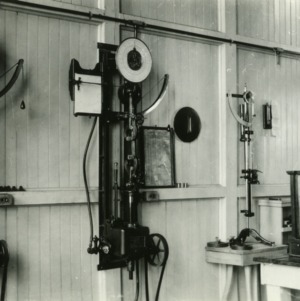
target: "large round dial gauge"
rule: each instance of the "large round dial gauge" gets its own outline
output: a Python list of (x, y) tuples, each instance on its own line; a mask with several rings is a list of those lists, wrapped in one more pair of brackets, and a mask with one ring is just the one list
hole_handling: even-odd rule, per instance
[(138, 39), (134, 38), (128, 38), (121, 43), (116, 52), (116, 64), (119, 71), (124, 78), (129, 81), (135, 83), (141, 82), (145, 80), (151, 71), (152, 65), (152, 59), (151, 54), (148, 48), (145, 43)]

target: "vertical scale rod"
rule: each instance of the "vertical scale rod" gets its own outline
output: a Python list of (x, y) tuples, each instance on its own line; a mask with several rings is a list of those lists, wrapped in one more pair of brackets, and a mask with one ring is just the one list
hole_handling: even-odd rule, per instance
[(129, 226), (134, 226), (137, 222), (136, 204), (134, 203), (136, 202), (135, 197), (136, 192), (134, 190), (136, 189), (135, 185), (135, 181), (134, 177), (136, 176), (136, 167), (134, 162), (136, 153), (135, 144), (135, 138), (136, 132), (133, 116), (135, 112), (133, 102), (133, 93), (131, 90), (129, 93), (129, 114), (128, 125), (130, 132), (130, 138), (128, 138), (128, 142), (130, 142), (129, 153), (128, 155), (127, 153), (127, 160), (129, 156), (133, 163), (133, 166), (130, 166), (129, 171), (129, 189), (128, 193), (129, 217)]

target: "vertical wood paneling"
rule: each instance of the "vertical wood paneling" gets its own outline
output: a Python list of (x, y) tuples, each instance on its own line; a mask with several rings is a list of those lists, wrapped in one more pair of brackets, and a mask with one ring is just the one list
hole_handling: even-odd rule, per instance
[[(78, 146), (79, 134), (80, 118), (74, 118), (73, 113), (73, 108), (70, 111), (70, 138), (69, 136), (70, 142), (70, 149), (72, 149), (72, 152), (70, 152), (70, 161), (72, 162), (70, 165), (70, 187), (76, 187), (80, 186), (81, 164), (80, 150)], [(70, 46), (70, 60), (74, 58), (79, 61), (79, 57), (80, 45), (75, 43), (78, 38), (79, 24), (74, 24), (71, 26), (70, 24), (70, 33), (69, 42), (73, 47)]]
[[(3, 223), (1, 226), (2, 231), (0, 235), (1, 239), (5, 238), (6, 242), (7, 240), (10, 259), (9, 264), (9, 269), (7, 281), (11, 285), (7, 285), (7, 295), (13, 300), (18, 300), (18, 270), (17, 251), (19, 243), (18, 240), (18, 212), (17, 208), (10, 208), (10, 210), (1, 209), (0, 214), (0, 219), (2, 219), (2, 212), (7, 212), (8, 217), (7, 220), (5, 218), (5, 226)], [(11, 236), (9, 240), (6, 236), (7, 228), (11, 229), (10, 230)]]
[(161, 0), (150, 1), (144, 0), (125, 0), (121, 2), (121, 12), (127, 14), (151, 19), (192, 26), (208, 29), (215, 31), (218, 31), (218, 0), (203, 0), (199, 1), (193, 0), (169, 0), (165, 1)]
[[(69, 118), (71, 118), (69, 112), (70, 108), (69, 95), (68, 89), (65, 88), (68, 87), (68, 74), (66, 71), (66, 66), (65, 62), (69, 61), (70, 44), (69, 41), (69, 22), (61, 20), (59, 26), (59, 43), (60, 47), (59, 54), (59, 160), (60, 164), (59, 168), (60, 184), (61, 187), (69, 187), (70, 170), (69, 165), (71, 163), (69, 159), (70, 145), (70, 123)], [(87, 33), (89, 29), (87, 25)]]
[[(277, 60), (272, 53), (264, 53), (256, 51), (249, 51), (240, 49), (238, 53), (239, 71), (240, 76), (239, 81), (240, 90), (246, 82), (247, 87), (255, 93), (255, 98), (256, 116), (253, 127), (254, 133), (253, 145), (254, 167), (263, 172), (263, 174), (259, 174), (260, 182), (266, 184), (280, 184), (289, 183), (288, 177), (286, 173), (287, 169), (298, 169), (300, 165), (299, 151), (299, 126), (298, 117), (300, 112), (298, 102), (300, 95), (300, 91), (298, 83), (299, 73), (299, 62), (296, 58), (290, 57), (281, 57), (280, 64), (277, 64)], [(271, 131), (263, 129), (262, 105), (268, 102), (273, 104), (273, 126), (279, 128)], [(243, 148), (241, 142), (239, 147), (240, 157), (240, 169), (242, 168), (243, 160)]]
[(241, 0), (237, 0), (237, 12), (238, 16), (237, 33), (244, 36), (275, 42), (283, 44), (296, 46), (296, 38), (300, 34), (296, 24), (297, 23), (299, 14), (296, 13), (296, 5), (294, 0), (278, 1), (280, 0), (246, 0), (248, 1)]
[[(48, 145), (49, 149), (49, 153), (48, 164), (53, 168), (49, 168), (49, 187), (59, 187), (60, 183), (60, 179), (59, 168), (57, 168), (60, 157), (59, 156), (59, 152), (60, 148), (59, 143), (59, 129), (58, 127), (60, 118), (59, 103), (59, 76), (57, 76), (59, 73), (59, 47), (53, 47), (49, 53), (49, 102), (48, 106), (49, 122), (49, 140)], [(60, 35), (59, 30), (60, 28), (58, 20), (49, 19), (49, 45), (59, 45), (59, 41)]]
[[(28, 105), (27, 100), (27, 86), (28, 81), (26, 80), (29, 68), (26, 64), (23, 65), (23, 69), (19, 79), (15, 84), (14, 88), (19, 91), (18, 96), (15, 100), (16, 132), (16, 144), (17, 176), (16, 183), (18, 187), (21, 185), (27, 186), (27, 159), (28, 155), (27, 140), (27, 129), (28, 125), (27, 120), (27, 111), (18, 109), (23, 99), (26, 107)], [(17, 58), (22, 58), (26, 59), (28, 55), (27, 52), (27, 38), (28, 34), (27, 30), (28, 26), (28, 20), (26, 15), (19, 15), (17, 19)], [(1, 183), (5, 183), (2, 180)]]
[(37, 95), (38, 101), (38, 108), (40, 121), (39, 125), (38, 140), (38, 176), (39, 174), (38, 183), (38, 187), (49, 187), (49, 145), (49, 130), (44, 130), (49, 128), (49, 120), (50, 122), (49, 110), (49, 54), (51, 47), (54, 44), (49, 44), (49, 22), (39, 17), (38, 24), (38, 51), (37, 66), (43, 66), (42, 68), (38, 68), (37, 72), (38, 76), (37, 86), (39, 87)]
[[(32, 242), (28, 236), (29, 232), (28, 233), (29, 208), (18, 209), (17, 215), (18, 219), (17, 227), (18, 225), (17, 234), (18, 232), (17, 238), (18, 242), (17, 249), (13, 251), (15, 251), (16, 256), (14, 259), (17, 263), (17, 282), (18, 286), (17, 295), (19, 301), (22, 297), (24, 301), (29, 299), (29, 286), (30, 284), (28, 280), (29, 278), (29, 270), (31, 264), (36, 264), (36, 261), (32, 262), (29, 262), (29, 255), (30, 249), (38, 242)], [(8, 245), (11, 237), (14, 233), (9, 233), (14, 229), (8, 228), (6, 230), (7, 232), (7, 239)], [(14, 285), (15, 282), (7, 283), (8, 289), (11, 284)], [(15, 262), (12, 259), (11, 262)]]
[(41, 288), (40, 275), (41, 275), (40, 264), (43, 254), (40, 253), (41, 249), (38, 247), (33, 247), (33, 242), (40, 242), (41, 233), (40, 232), (40, 222), (39, 218), (40, 212), (40, 207), (34, 207), (30, 209), (28, 215), (28, 232), (27, 237), (30, 233), (30, 238), (28, 237), (29, 246), (28, 259), (29, 267), (28, 265), (29, 270), (28, 272), (29, 276), (28, 281), (29, 292), (28, 297), (29, 300), (38, 300), (42, 299), (42, 293), (40, 289)]
[(38, 67), (37, 63), (38, 37), (38, 16), (28, 16), (28, 39), (27, 43), (28, 51), (28, 56), (25, 63), (30, 67), (30, 73), (28, 73), (29, 80), (30, 84), (28, 91), (28, 120), (29, 118), (28, 127), (28, 136), (27, 140), (28, 156), (27, 160), (28, 160), (27, 168), (28, 176), (27, 187), (38, 187), (38, 180), (39, 176), (38, 171), (38, 141), (37, 137), (39, 137), (39, 124), (38, 120), (39, 116), (38, 112), (39, 104), (39, 100), (37, 97), (37, 92), (38, 88), (37, 84), (38, 78), (37, 73)]
[[(51, 301), (63, 300), (82, 301), (98, 300), (98, 290), (93, 286), (99, 280), (95, 272), (98, 258), (90, 255), (86, 252), (89, 238), (89, 231), (86, 205), (66, 206), (22, 207), (0, 210), (0, 218), (7, 211), (7, 219), (6, 226), (0, 229), (7, 229), (5, 234), (1, 232), (1, 239), (5, 238), (9, 247), (10, 258), (7, 288), (7, 300), (26, 301), (40, 300)], [(93, 214), (97, 213), (94, 205)]]
[[(5, 99), (6, 103), (6, 154), (7, 154), (5, 163), (6, 165), (6, 177), (7, 181), (10, 185), (16, 181), (16, 175), (17, 171), (16, 164), (16, 152), (12, 150), (16, 148), (16, 142), (15, 129), (16, 121), (14, 113), (14, 101), (13, 101), (16, 96), (16, 91), (14, 90), (13, 92), (7, 95)], [(7, 57), (7, 66), (11, 66), (15, 64), (14, 60), (16, 56), (17, 52), (16, 41), (16, 14), (12, 12), (8, 12), (5, 19), (5, 37), (11, 37), (10, 39), (6, 39), (5, 44), (6, 49), (11, 49)]]
[[(4, 47), (1, 51), (7, 59), (3, 68), (7, 68), (17, 62), (19, 58), (24, 58), (24, 77), (20, 76), (16, 85), (4, 96), (5, 104), (1, 102), (2, 109), (0, 115), (6, 114), (0, 119), (3, 127), (6, 123), (4, 135), (0, 135), (3, 140), (1, 158), (5, 158), (1, 173), (3, 178), (0, 185), (23, 186), (27, 188), (41, 188), (76, 187), (83, 186), (82, 173), (81, 174), (83, 153), (92, 122), (88, 117), (74, 118), (73, 113), (73, 104), (70, 100), (68, 88), (68, 71), (72, 57), (76, 57), (84, 68), (93, 69), (98, 60), (97, 53), (98, 26), (86, 24), (77, 24), (73, 22), (11, 12), (1, 12), (4, 18), (3, 25), (5, 30), (1, 31), (0, 42)], [(88, 172), (91, 186), (97, 186), (97, 129), (90, 150)], [(21, 111), (19, 107), (24, 96), (26, 109)], [(6, 80), (10, 79), (10, 73)]]
[[(3, 98), (2, 100), (1, 98), (0, 105), (0, 130), (2, 134), (0, 136), (0, 167), (1, 165), (0, 172), (0, 181), (1, 183), (5, 183), (6, 179), (6, 157), (5, 159), (6, 153), (6, 120), (5, 107), (6, 103)], [(2, 60), (0, 60), (0, 71), (2, 75), (5, 71), (7, 67), (6, 60), (7, 56), (5, 50), (5, 45), (4, 40), (6, 28), (5, 27), (5, 11), (1, 10), (0, 11), (0, 37), (1, 41), (0, 46), (0, 53)], [(5, 86), (6, 82), (5, 83), (5, 78), (4, 76), (0, 78), (0, 85), (2, 89)]]
[(45, 300), (51, 300), (51, 265), (53, 264), (51, 254), (51, 246), (52, 242), (50, 236), (50, 231), (51, 225), (50, 221), (51, 215), (50, 213), (51, 209), (49, 206), (40, 207), (40, 214), (39, 218), (40, 222), (40, 252), (42, 259), (40, 265), (41, 273), (40, 277), (41, 277), (40, 281), (41, 285), (40, 289)]
[(60, 229), (60, 237), (62, 238), (62, 242), (60, 248), (61, 257), (69, 260), (64, 260), (61, 264), (61, 276), (62, 280), (61, 284), (62, 296), (62, 300), (70, 301), (72, 300), (70, 292), (72, 289), (71, 267), (72, 262), (71, 259), (72, 246), (71, 243), (71, 234), (72, 230), (71, 225), (71, 217), (72, 211), (71, 213), (70, 207), (65, 206), (60, 208), (60, 219), (64, 221), (64, 225)]
[[(71, 272), (72, 278), (72, 288), (71, 292), (72, 296), (72, 300), (80, 300), (81, 296), (81, 273), (80, 269), (81, 265), (81, 255), (80, 248), (76, 247), (72, 249), (71, 255), (72, 269), (71, 267), (72, 274)], [(71, 246), (79, 246), (81, 245), (80, 230), (80, 224), (77, 222), (80, 221), (80, 215), (79, 206), (75, 206), (73, 213), (71, 217), (71, 226), (72, 230), (71, 235)]]

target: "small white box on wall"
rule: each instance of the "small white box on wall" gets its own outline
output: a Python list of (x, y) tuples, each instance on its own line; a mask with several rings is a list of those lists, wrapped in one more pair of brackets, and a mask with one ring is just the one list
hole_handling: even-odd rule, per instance
[(74, 98), (74, 116), (81, 115), (100, 115), (102, 107), (102, 101), (101, 76), (88, 75), (75, 73), (75, 80), (77, 83), (74, 88), (75, 89)]

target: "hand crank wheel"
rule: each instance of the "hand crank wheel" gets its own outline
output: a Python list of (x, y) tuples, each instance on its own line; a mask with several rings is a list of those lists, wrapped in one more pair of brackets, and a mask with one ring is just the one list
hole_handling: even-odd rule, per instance
[(151, 251), (147, 258), (148, 261), (151, 265), (156, 266), (164, 266), (168, 258), (169, 254), (169, 249), (168, 244), (165, 238), (160, 234), (154, 233), (155, 234), (150, 234), (150, 239)]

